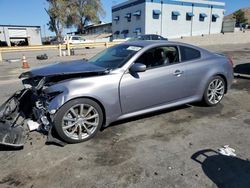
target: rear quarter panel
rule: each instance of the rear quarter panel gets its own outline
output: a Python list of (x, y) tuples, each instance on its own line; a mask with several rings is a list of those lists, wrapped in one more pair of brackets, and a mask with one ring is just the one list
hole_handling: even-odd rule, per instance
[(188, 77), (188, 81), (187, 85), (189, 89), (190, 93), (190, 95), (197, 96), (199, 100), (202, 99), (205, 89), (209, 81), (213, 76), (218, 75), (222, 75), (225, 79), (225, 80), (229, 89), (231, 85), (233, 80), (233, 70), (232, 66), (228, 63), (228, 61), (226, 57), (208, 52), (204, 51), (206, 52), (202, 52), (202, 57), (203, 58), (188, 62), (185, 62), (189, 64), (189, 65), (186, 71), (187, 77)]

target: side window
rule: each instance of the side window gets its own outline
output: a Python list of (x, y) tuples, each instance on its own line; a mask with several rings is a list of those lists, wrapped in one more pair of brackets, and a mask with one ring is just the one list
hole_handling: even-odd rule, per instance
[(156, 35), (152, 35), (152, 40), (159, 40), (159, 37)]
[(188, 61), (200, 58), (201, 56), (201, 55), (200, 51), (197, 50), (189, 47), (181, 46), (180, 47), (181, 57), (182, 61)]
[(178, 63), (179, 61), (179, 59), (178, 50), (176, 46), (166, 46), (162, 47), (159, 47), (151, 49), (147, 51), (139, 57), (136, 61), (136, 63), (142, 63), (146, 65), (148, 67), (146, 68), (151, 68), (155, 67), (171, 65), (171, 64)]

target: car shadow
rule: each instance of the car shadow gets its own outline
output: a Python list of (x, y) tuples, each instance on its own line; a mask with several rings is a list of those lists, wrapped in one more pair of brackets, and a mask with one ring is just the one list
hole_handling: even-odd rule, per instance
[(250, 161), (248, 160), (244, 160), (237, 157), (233, 157), (227, 156), (222, 155), (216, 151), (211, 149), (205, 149), (207, 150), (202, 150), (197, 152), (191, 156), (191, 159), (200, 164), (203, 171), (208, 178), (216, 184), (218, 188), (249, 188), (250, 186)]
[(4, 145), (0, 145), (0, 151), (18, 151), (23, 149), (23, 146), (19, 147), (12, 147)]
[(234, 69), (234, 73), (237, 74), (241, 74), (250, 75), (250, 63), (246, 63), (244, 64), (240, 64), (235, 66)]
[(167, 109), (165, 109), (153, 112), (140, 115), (129, 118), (123, 119), (124, 120), (119, 120), (113, 123), (112, 123), (108, 126), (101, 129), (102, 130), (104, 130), (110, 127), (112, 127), (126, 123), (136, 121), (142, 119), (149, 118), (154, 116), (163, 114), (168, 113), (179, 110), (189, 108), (192, 106), (200, 105), (195, 103), (191, 105), (188, 104), (180, 106)]

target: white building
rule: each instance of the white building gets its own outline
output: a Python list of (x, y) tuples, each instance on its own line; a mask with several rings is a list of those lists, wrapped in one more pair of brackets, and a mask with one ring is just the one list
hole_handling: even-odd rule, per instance
[(26, 45), (24, 46), (31, 45), (40, 45), (42, 44), (41, 37), (41, 30), (40, 26), (30, 26), (10, 25), (0, 25), (0, 46), (4, 46), (5, 45), (9, 46), (22, 45)]
[(112, 31), (115, 38), (120, 38), (133, 37), (139, 34), (157, 34), (169, 38), (176, 38), (184, 36), (192, 36), (206, 34), (220, 33), (221, 31), (224, 14), (225, 3), (221, 2), (202, 0), (130, 0), (112, 7)]

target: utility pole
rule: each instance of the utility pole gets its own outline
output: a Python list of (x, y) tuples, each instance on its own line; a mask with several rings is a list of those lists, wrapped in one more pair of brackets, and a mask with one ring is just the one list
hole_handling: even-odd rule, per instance
[(209, 25), (209, 36), (211, 34), (211, 30), (212, 18), (212, 14), (213, 6), (211, 6), (210, 16)]
[(46, 36), (46, 27), (47, 26), (43, 25), (44, 35), (45, 41), (47, 37)]
[[(193, 34), (193, 18), (194, 16), (192, 16), (191, 21), (191, 37)], [(192, 14), (194, 15), (194, 4), (192, 4)]]
[(161, 16), (160, 14), (161, 18), (161, 25), (160, 34), (162, 37), (163, 24), (163, 1), (161, 0)]

